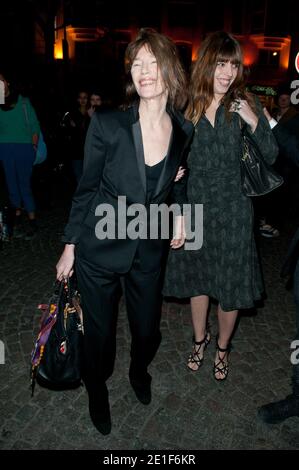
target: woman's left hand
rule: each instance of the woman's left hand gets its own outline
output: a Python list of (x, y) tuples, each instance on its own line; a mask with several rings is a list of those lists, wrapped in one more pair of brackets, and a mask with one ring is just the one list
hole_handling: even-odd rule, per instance
[(171, 241), (169, 246), (173, 249), (177, 249), (183, 246), (185, 242), (186, 235), (185, 230), (185, 226), (184, 217), (182, 216), (177, 216), (175, 220), (175, 224), (174, 237)]
[(178, 181), (184, 176), (186, 169), (181, 166), (180, 166), (178, 171), (177, 173), (174, 181), (176, 182)]
[(233, 101), (230, 108), (230, 112), (235, 112), (239, 114), (239, 115), (251, 128), (252, 133), (254, 132), (257, 126), (258, 122), (258, 117), (253, 111), (246, 100), (238, 99)]

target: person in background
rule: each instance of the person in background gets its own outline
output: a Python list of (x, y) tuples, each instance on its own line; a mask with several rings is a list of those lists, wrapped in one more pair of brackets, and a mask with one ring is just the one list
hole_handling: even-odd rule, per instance
[(88, 113), (90, 117), (91, 117), (96, 110), (99, 109), (102, 104), (102, 100), (101, 96), (99, 92), (94, 90), (91, 94), (90, 97)]
[[(299, 172), (293, 162), (286, 153), (284, 146), (280, 145), (278, 157), (273, 167), (283, 176), (284, 181), (284, 185), (274, 192), (259, 198), (255, 200), (255, 204), (256, 210), (259, 215), (259, 230), (261, 235), (266, 238), (275, 238), (279, 236), (279, 232), (278, 227), (282, 224), (284, 216), (293, 199), (294, 193), (297, 193), (297, 183)], [(289, 84), (283, 84), (278, 89), (278, 93), (276, 98), (277, 106), (272, 112), (273, 117), (279, 124), (279, 129), (285, 129), (288, 134), (297, 136), (299, 139), (299, 112), (291, 102), (291, 90)]]
[(283, 125), (282, 121), (278, 121), (268, 112), (267, 107), (263, 109), (264, 114), (268, 121), (274, 135), (276, 139), (280, 151), (283, 151), (287, 159), (293, 163), (299, 169), (299, 136), (291, 132), (287, 127)]
[[(61, 280), (72, 275), (75, 266), (82, 303), (84, 326), (84, 380), (89, 398), (89, 411), (92, 422), (99, 432), (107, 435), (111, 430), (111, 420), (109, 398), (106, 382), (113, 372), (116, 352), (116, 334), (117, 312), (121, 277), (124, 281), (127, 312), (132, 337), (129, 376), (131, 385), (138, 400), (146, 406), (151, 400), (151, 378), (148, 368), (158, 349), (161, 339), (160, 327), (162, 274), (170, 241), (159, 236), (150, 238), (151, 228), (150, 207), (164, 203), (171, 197), (179, 204), (186, 202), (185, 187), (186, 181), (183, 177), (178, 183), (174, 182), (186, 148), (193, 133), (192, 123), (186, 120), (180, 112), (186, 101), (186, 78), (174, 43), (165, 36), (149, 28), (141, 29), (136, 39), (128, 45), (125, 57), (126, 70), (128, 75), (127, 96), (131, 106), (124, 110), (94, 110), (86, 139), (83, 174), (74, 197), (70, 215), (63, 239), (65, 246), (63, 253), (57, 264), (57, 279)], [(137, 204), (145, 209), (149, 219), (140, 225), (141, 233), (130, 237), (128, 232), (132, 217), (123, 217)], [(101, 208), (108, 206), (116, 216), (107, 223), (111, 231), (104, 237), (96, 231), (106, 218), (95, 216)], [(183, 245), (182, 218), (177, 216), (178, 237), (171, 240), (171, 247), (177, 248)], [(120, 196), (125, 197), (124, 207), (119, 210)]]
[[(277, 98), (278, 108), (273, 110), (272, 114), (273, 118), (279, 123), (278, 129), (285, 129), (289, 134), (294, 135), (299, 139), (299, 112), (291, 101), (291, 90), (289, 85), (284, 85), (279, 88)], [(296, 186), (295, 192), (297, 192), (297, 184), (298, 172), (296, 167), (290, 159), (289, 159), (284, 147), (280, 146), (280, 152), (274, 167), (282, 174), (285, 181), (285, 187), (287, 191), (287, 194), (285, 194), (286, 204), (288, 203), (288, 195), (292, 196), (290, 190), (292, 184), (293, 178), (296, 178), (295, 186)]]
[[(35, 202), (32, 194), (31, 179), (36, 150), (40, 131), (40, 126), (35, 111), (28, 98), (21, 95), (16, 89), (5, 73), (0, 73), (0, 80), (4, 83), (5, 95), (5, 103), (0, 106), (0, 159), (3, 165), (9, 196), (11, 206), (15, 213), (15, 219), (13, 237), (22, 237), (28, 240), (32, 239), (37, 231)], [(26, 230), (23, 223), (22, 212), (22, 206), (27, 213), (29, 226)]]
[(285, 84), (279, 87), (277, 95), (277, 107), (273, 109), (272, 115), (274, 119), (282, 125), (288, 128), (289, 131), (298, 135), (299, 131), (299, 113), (291, 101), (291, 90), (289, 84)]
[[(296, 346), (298, 353), (293, 355), (297, 363), (293, 363), (292, 386), (292, 393), (284, 399), (261, 406), (258, 410), (258, 415), (261, 420), (266, 423), (271, 424), (279, 423), (292, 416), (299, 416), (299, 325), (299, 227), (292, 240), (284, 263), (283, 274), (293, 277), (293, 283), (295, 307), (296, 319), (296, 332), (295, 336)], [(281, 121), (276, 121), (265, 108), (264, 113), (268, 120), (281, 151), (299, 168), (299, 137), (293, 134), (282, 125)]]
[(90, 121), (90, 116), (88, 112), (89, 106), (89, 96), (87, 91), (82, 90), (78, 92), (77, 99), (77, 107), (70, 113), (69, 126), (70, 124), (71, 142), (70, 140), (71, 147), (72, 167), (76, 182), (78, 184), (82, 175), (83, 169), (84, 148), (86, 136), (88, 128)]

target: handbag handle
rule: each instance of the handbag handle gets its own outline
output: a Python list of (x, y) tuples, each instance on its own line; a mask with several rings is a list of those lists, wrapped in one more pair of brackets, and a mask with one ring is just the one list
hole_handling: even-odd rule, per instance
[(57, 296), (59, 300), (60, 299), (64, 288), (64, 280), (61, 281), (57, 280), (54, 283), (54, 292)]
[(62, 281), (56, 280), (54, 283), (54, 290), (57, 294), (58, 298), (60, 298), (64, 290), (65, 290), (68, 301), (70, 301), (71, 303), (72, 297), (72, 291), (74, 290), (73, 281), (70, 280), (70, 277), (68, 277), (61, 280)]

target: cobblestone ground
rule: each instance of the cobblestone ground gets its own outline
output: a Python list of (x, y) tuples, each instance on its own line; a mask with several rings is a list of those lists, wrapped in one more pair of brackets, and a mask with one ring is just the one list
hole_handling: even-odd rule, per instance
[[(259, 405), (285, 397), (290, 391), (291, 366), (289, 361), (290, 345), (294, 332), (294, 306), (291, 292), (285, 290), (284, 283), (279, 276), (279, 269), (289, 240), (294, 229), (293, 222), (286, 224), (280, 238), (260, 241), (267, 295), (264, 305), (255, 312), (242, 312), (233, 343), (233, 350), (230, 356), (230, 372), (226, 383), (217, 383), (212, 376), (212, 367), (215, 350), (213, 341), (207, 349), (203, 366), (198, 373), (189, 372), (185, 365), (191, 346), (190, 304), (164, 303), (161, 327), (163, 336), (162, 344), (150, 368), (153, 379), (153, 401), (147, 408), (137, 401), (127, 379), (130, 337), (124, 306), (121, 302), (118, 326), (117, 357), (114, 375), (108, 382), (113, 424), (112, 432), (107, 438), (99, 434), (90, 422), (87, 409), (87, 398), (84, 388), (65, 392), (52, 392), (36, 386), (35, 396), (31, 398), (29, 388), (29, 357), (37, 331), (40, 313), (36, 308), (37, 304), (48, 301), (55, 275), (55, 265), (62, 247), (60, 241), (61, 231), (66, 219), (67, 208), (56, 208), (40, 215), (40, 231), (37, 238), (29, 242), (17, 240), (5, 244), (4, 250), (0, 252), (1, 264), (0, 293), (0, 339), (5, 343), (5, 364), (0, 366), (0, 449), (102, 449), (107, 450), (164, 449), (299, 449), (299, 418), (292, 418), (279, 425), (265, 425), (258, 420), (256, 412)], [(213, 338), (216, 334), (215, 305), (212, 305), (210, 317)]]

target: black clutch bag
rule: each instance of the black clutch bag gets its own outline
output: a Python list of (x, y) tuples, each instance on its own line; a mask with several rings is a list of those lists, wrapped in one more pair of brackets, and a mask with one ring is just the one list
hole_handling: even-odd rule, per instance
[(40, 329), (31, 357), (31, 380), (32, 396), (34, 390), (35, 382), (44, 387), (54, 390), (62, 390), (78, 387), (81, 383), (81, 375), (83, 348), (83, 334), (82, 311), (80, 305), (80, 297), (74, 286), (74, 281), (71, 277), (68, 281), (56, 282), (53, 294), (48, 305), (40, 305), (39, 308), (43, 313), (40, 324)]
[(265, 161), (257, 145), (246, 128), (246, 125), (242, 129), (242, 153), (240, 162), (241, 176), (241, 181), (242, 189), (245, 195), (251, 197), (264, 195), (274, 190), (283, 184), (283, 179), (272, 167), (272, 166)]

